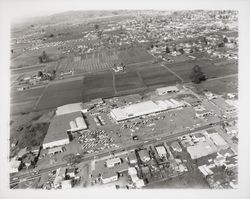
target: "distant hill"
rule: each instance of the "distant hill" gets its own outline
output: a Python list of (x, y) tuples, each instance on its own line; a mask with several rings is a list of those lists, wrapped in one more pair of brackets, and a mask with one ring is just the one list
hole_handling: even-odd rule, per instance
[(90, 10), (86, 11), (69, 11), (51, 15), (47, 16), (38, 17), (28, 18), (24, 19), (22, 22), (18, 22), (18, 23), (27, 24), (35, 23), (44, 24), (50, 24), (65, 23), (69, 23), (81, 21), (103, 17), (109, 17), (121, 15), (132, 14), (137, 12), (139, 11), (119, 10)]

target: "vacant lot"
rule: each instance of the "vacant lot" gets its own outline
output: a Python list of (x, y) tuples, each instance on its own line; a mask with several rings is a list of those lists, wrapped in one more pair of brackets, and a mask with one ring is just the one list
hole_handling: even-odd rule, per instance
[(147, 86), (153, 86), (158, 85), (160, 86), (171, 85), (175, 84), (180, 81), (176, 76), (171, 73), (166, 69), (162, 67), (158, 67), (158, 68), (147, 69), (143, 69), (139, 72), (144, 82)]
[(189, 76), (190, 76), (192, 68), (196, 65), (198, 65), (201, 67), (207, 78), (218, 77), (227, 75), (232, 74), (234, 74), (238, 72), (238, 68), (236, 64), (219, 65), (219, 66), (214, 65), (210, 60), (204, 60), (196, 61), (198, 60), (193, 60), (191, 61), (186, 62), (171, 64), (167, 65), (167, 67), (168, 67), (179, 75), (185, 82), (189, 82), (190, 80)]
[(51, 83), (46, 89), (44, 93), (40, 99), (37, 105), (37, 109), (39, 110), (43, 109), (54, 108), (65, 104), (78, 102), (81, 101), (82, 97), (82, 91), (81, 93), (83, 79), (81, 76), (80, 78), (74, 79), (63, 80)]
[(94, 75), (89, 75), (85, 76), (83, 83), (82, 89), (82, 100), (85, 102), (89, 101), (89, 100), (102, 97), (103, 98), (107, 97), (111, 97), (114, 95), (113, 82), (113, 77), (111, 72), (107, 72), (109, 73), (105, 73)]
[(128, 73), (124, 73), (116, 74), (115, 77), (115, 85), (116, 89), (118, 92), (121, 91), (131, 90), (140, 88), (145, 87), (145, 86), (142, 80), (138, 75), (136, 72), (126, 72)]
[(222, 95), (226, 93), (238, 93), (238, 77), (236, 74), (235, 76), (223, 78), (217, 79), (212, 79), (208, 81), (202, 82), (202, 83), (197, 85), (193, 85), (198, 91), (199, 92), (203, 90), (208, 90), (219, 95)]
[(26, 113), (34, 111), (34, 108), (33, 110), (36, 101), (34, 100), (30, 100), (32, 101), (27, 101), (19, 103), (10, 104), (10, 112), (11, 116), (13, 114)]

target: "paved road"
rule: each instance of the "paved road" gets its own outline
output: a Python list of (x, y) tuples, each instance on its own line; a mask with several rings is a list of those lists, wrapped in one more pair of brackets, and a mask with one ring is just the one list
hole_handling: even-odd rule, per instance
[[(138, 148), (145, 146), (143, 145), (147, 145), (156, 144), (164, 141), (172, 141), (181, 136), (192, 133), (198, 131), (210, 128), (213, 126), (220, 125), (227, 121), (228, 122), (237, 119), (237, 117), (233, 118), (232, 118), (224, 120), (218, 121), (220, 122), (213, 123), (213, 125), (207, 125), (199, 127), (196, 128), (192, 130), (188, 130), (173, 134), (169, 135), (163, 136), (160, 138), (152, 138), (148, 140), (137, 143), (127, 146), (112, 150), (111, 152), (118, 153), (122, 152), (123, 151), (127, 151)], [(33, 170), (29, 170), (29, 172), (27, 173), (17, 173), (11, 176), (10, 186), (11, 185), (16, 184), (20, 182), (20, 180), (24, 178), (29, 178), (26, 180), (31, 180), (33, 179), (41, 176), (41, 174), (57, 169), (61, 167), (65, 167), (68, 166), (68, 163), (64, 163), (52, 166), (42, 169), (39, 170), (39, 174), (33, 175), (32, 174), (35, 169)], [(81, 162), (86, 162), (94, 159), (98, 159), (106, 156), (110, 156), (110, 151), (109, 151), (97, 154), (92, 154), (88, 156), (80, 157), (79, 160)], [(17, 177), (20, 179), (13, 180), (13, 179)]]

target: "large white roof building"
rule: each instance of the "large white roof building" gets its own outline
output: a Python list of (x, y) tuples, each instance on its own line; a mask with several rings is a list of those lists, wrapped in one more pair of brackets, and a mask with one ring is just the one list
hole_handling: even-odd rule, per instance
[(169, 99), (171, 100), (163, 100), (153, 101), (151, 100), (138, 103), (122, 107), (116, 108), (111, 110), (111, 115), (117, 122), (137, 117), (144, 115), (150, 114), (175, 108), (185, 105), (181, 102), (179, 102), (173, 99)]

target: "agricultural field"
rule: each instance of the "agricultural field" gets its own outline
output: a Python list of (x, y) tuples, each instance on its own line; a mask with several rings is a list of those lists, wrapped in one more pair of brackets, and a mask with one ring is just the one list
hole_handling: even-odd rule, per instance
[(39, 110), (44, 109), (54, 108), (65, 104), (78, 102), (82, 100), (82, 91), (81, 93), (82, 88), (83, 76), (79, 78), (69, 79), (52, 82), (49, 84), (45, 91), (42, 95), (40, 99), (37, 103), (37, 107), (35, 107)]
[(138, 75), (138, 73), (134, 72), (126, 72), (128, 73), (124, 73), (116, 74), (115, 77), (115, 87), (117, 91), (117, 92), (129, 90), (138, 89), (145, 87), (145, 86), (142, 80)]
[(59, 66), (57, 70), (59, 73), (62, 72), (66, 72), (72, 70), (75, 74), (95, 72), (107, 70), (111, 68), (116, 64), (120, 64), (119, 61), (117, 53), (114, 51), (105, 51), (98, 53), (85, 54), (81, 56), (77, 56), (62, 60), (61, 61)]
[(93, 75), (86, 75), (83, 81), (82, 88), (81, 87), (82, 95), (82, 100), (85, 102), (89, 101), (89, 100), (102, 97), (103, 98), (107, 97), (111, 97), (114, 95), (113, 82), (113, 77), (112, 73), (108, 72), (105, 73)]
[(173, 74), (166, 69), (162, 67), (156, 67), (158, 68), (146, 69), (141, 69), (139, 72), (143, 80), (147, 87), (148, 86), (156, 86), (154, 85), (164, 86), (176, 84), (178, 82), (180, 82), (180, 80)]
[(130, 64), (144, 62), (153, 61), (154, 59), (155, 58), (151, 55), (145, 50), (141, 48), (132, 48), (125, 50), (121, 50), (119, 53), (119, 58), (126, 66), (126, 64)]

